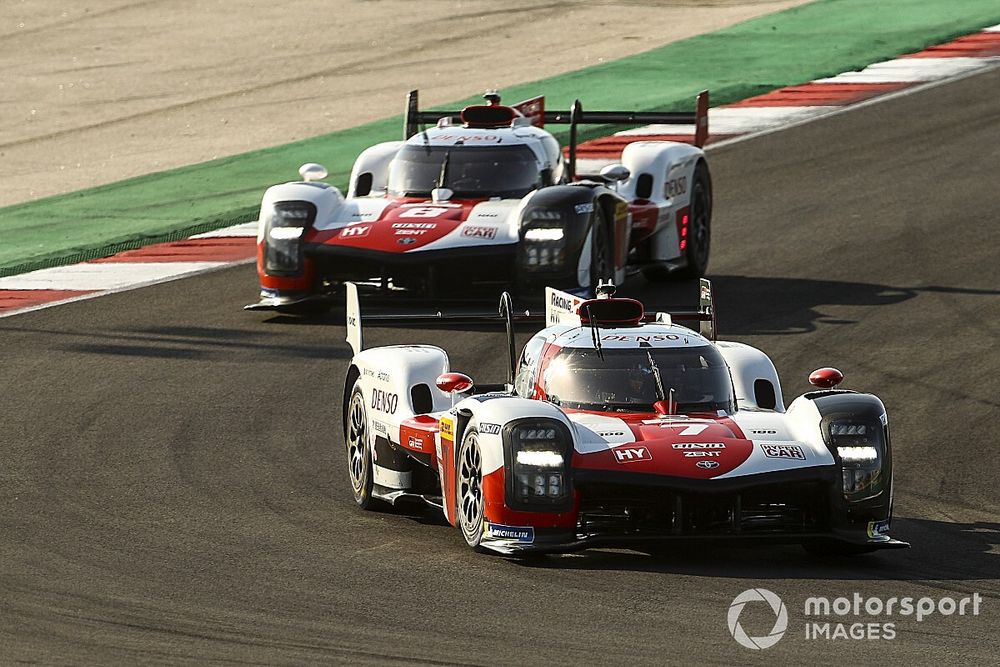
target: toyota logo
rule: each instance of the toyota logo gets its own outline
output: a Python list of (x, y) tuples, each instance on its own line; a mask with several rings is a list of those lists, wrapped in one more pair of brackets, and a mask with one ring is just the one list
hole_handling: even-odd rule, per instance
[(696, 463), (696, 466), (703, 469), (713, 469), (718, 467), (719, 463), (715, 461), (707, 460), (703, 460)]
[(415, 244), (417, 240), (412, 237), (407, 236), (402, 238), (397, 239), (397, 243), (405, 245)]

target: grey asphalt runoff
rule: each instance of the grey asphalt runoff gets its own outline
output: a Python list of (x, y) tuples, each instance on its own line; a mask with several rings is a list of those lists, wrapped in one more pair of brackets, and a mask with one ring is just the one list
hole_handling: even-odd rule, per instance
[[(771, 355), (782, 377), (786, 401), (807, 390), (807, 373), (828, 364), (845, 371), (847, 387), (878, 393), (888, 405), (896, 455), (894, 536), (912, 542), (912, 548), (849, 559), (807, 556), (798, 546), (682, 548), (662, 557), (611, 549), (521, 562), (471, 553), (456, 532), (430, 513), (363, 513), (353, 506), (345, 466), (340, 410), (343, 376), (350, 354), (336, 320), (303, 321), (240, 310), (255, 297), (255, 274), (248, 266), (0, 320), (2, 446), (0, 464), (0, 662), (86, 663), (453, 664), (991, 663), (1000, 652), (1000, 474), (997, 427), (1000, 411), (1000, 124), (1000, 71), (995, 71), (712, 152), (716, 211), (711, 266), (723, 336), (759, 346)], [(426, 341), (449, 349), (454, 367), (486, 383), (503, 379), (502, 336), (481, 328), (369, 328), (368, 345)], [(806, 617), (808, 596), (849, 597), (982, 597), (978, 616), (967, 615)], [(757, 586), (775, 592), (787, 604), (788, 630), (774, 647), (757, 652), (737, 645), (726, 628), (729, 605), (740, 592)], [(894, 639), (806, 639), (807, 622), (833, 623), (894, 623)], [(649, 286), (638, 277), (622, 288), (655, 309), (677, 304), (693, 285)], [(750, 636), (767, 634), (775, 620), (767, 605), (748, 605), (739, 621)]]

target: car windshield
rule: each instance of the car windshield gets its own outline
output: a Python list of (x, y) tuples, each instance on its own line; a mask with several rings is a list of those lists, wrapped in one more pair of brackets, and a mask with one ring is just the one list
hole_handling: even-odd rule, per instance
[(541, 173), (538, 162), (530, 148), (524, 145), (508, 146), (429, 146), (407, 145), (401, 149), (390, 165), (388, 187), (390, 194), (401, 196), (429, 196), (432, 190), (440, 185), (442, 165), (447, 155), (448, 162), (443, 186), (453, 191), (455, 197), (486, 198), (491, 197), (520, 198), (541, 185)]
[(603, 359), (595, 349), (564, 348), (550, 362), (544, 373), (543, 388), (550, 401), (567, 408), (611, 411), (638, 412), (652, 411), (654, 402), (661, 399), (650, 358), (654, 361), (659, 373), (664, 393), (677, 402), (677, 413), (734, 411), (734, 392), (728, 367), (718, 351), (710, 345), (691, 348), (661, 348), (603, 349)]

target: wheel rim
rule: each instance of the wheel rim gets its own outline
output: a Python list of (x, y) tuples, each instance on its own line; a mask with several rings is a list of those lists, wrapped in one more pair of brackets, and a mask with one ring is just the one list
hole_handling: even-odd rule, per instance
[(700, 182), (695, 187), (692, 199), (695, 205), (691, 223), (692, 255), (698, 266), (702, 267), (706, 265), (709, 251), (709, 237), (710, 233), (708, 219), (707, 200), (704, 187)]
[(359, 392), (352, 397), (349, 409), (349, 418), (347, 442), (347, 447), (349, 463), (349, 472), (354, 492), (356, 496), (362, 495), (367, 477), (368, 458), (366, 454), (367, 440), (367, 424), (363, 395)]
[(463, 530), (467, 537), (475, 535), (481, 527), (483, 514), (483, 498), (481, 482), (481, 456), (476, 437), (470, 434), (462, 451), (459, 463), (459, 515)]

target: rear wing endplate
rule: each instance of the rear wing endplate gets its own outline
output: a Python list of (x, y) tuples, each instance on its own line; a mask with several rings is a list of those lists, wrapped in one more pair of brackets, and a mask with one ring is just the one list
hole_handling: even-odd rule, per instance
[[(544, 97), (540, 96), (511, 105), (540, 128), (548, 124), (566, 124), (570, 126), (570, 137), (568, 149), (568, 170), (571, 181), (576, 175), (577, 126), (582, 125), (636, 125), (655, 124), (694, 125), (694, 144), (698, 147), (703, 147), (708, 137), (709, 92), (705, 90), (696, 95), (695, 112), (588, 111), (584, 111), (581, 101), (577, 99), (568, 111), (549, 111), (544, 109)], [(420, 111), (419, 106), (418, 90), (411, 90), (407, 96), (404, 126), (404, 141), (419, 132), (422, 125), (435, 124), (442, 118), (460, 119), (461, 111), (444, 110), (432, 111)]]

